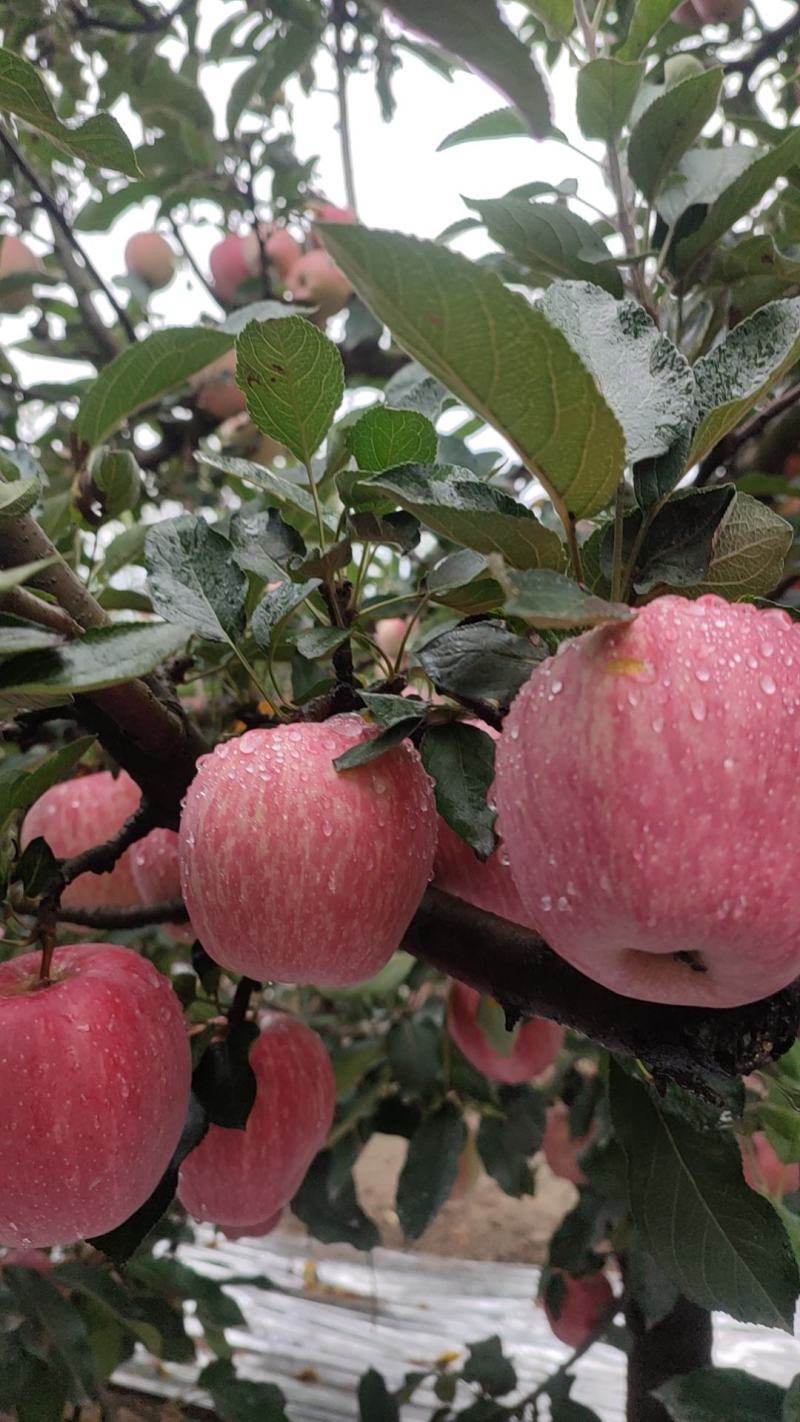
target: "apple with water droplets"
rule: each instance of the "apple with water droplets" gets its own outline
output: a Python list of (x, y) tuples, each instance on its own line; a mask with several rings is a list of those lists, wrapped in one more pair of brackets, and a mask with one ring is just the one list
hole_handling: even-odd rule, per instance
[(198, 762), (198, 772), (188, 791), (181, 820), (179, 849), (183, 895), (194, 929), (209, 954), (224, 968), (255, 978), (336, 987), (363, 981), (376, 973), (398, 947), (430, 878), (436, 841), (436, 816), (431, 783), (414, 748), (406, 741), (374, 761), (339, 773), (332, 761), (377, 734), (353, 712), (326, 721), (253, 730), (222, 744)]
[[(152, 831), (143, 839), (132, 846), (131, 855), (132, 871), (138, 901), (143, 905), (150, 907), (180, 898), (181, 892), (178, 850), (178, 835), (175, 831), (161, 827)], [(165, 923), (164, 928), (177, 942), (192, 942), (195, 936), (190, 925), (179, 923)]]
[(800, 899), (796, 869), (800, 848), (800, 832), (781, 810), (793, 801), (800, 768), (800, 631), (785, 611), (730, 603), (711, 594), (692, 600), (670, 595), (657, 598), (626, 623), (607, 624), (561, 644), (558, 654), (537, 667), (512, 704), (497, 751), (496, 788), (499, 824), (525, 913), (553, 949), (591, 979), (631, 998), (717, 1008), (735, 1007), (781, 990), (800, 974)]
[(323, 1146), (333, 1120), (336, 1098), (334, 1071), (321, 1037), (305, 1024), (285, 1013), (269, 1012), (261, 1015), (261, 1031), (248, 1056), (257, 1081), (256, 1098), (243, 1131), (211, 1125), (204, 1139), (187, 1157), (180, 1168), (178, 1195), (185, 1208), (196, 1219), (248, 1234), (266, 1233), (299, 1188), (313, 1158)]
[(107, 944), (79, 944), (55, 950), (48, 983), (39, 983), (40, 954), (27, 953), (0, 966), (0, 1244), (25, 1248), (68, 1244), (113, 1230), (139, 1208), (153, 1191), (175, 1151), (187, 1114), (191, 1073), (190, 1050), (179, 1003), (167, 979), (133, 950)]
[[(556, 1059), (563, 1043), (563, 1029), (555, 1023), (536, 1018), (522, 1023), (512, 1032), (505, 1032), (502, 1010), (498, 1004), (482, 998), (476, 990), (458, 981), (451, 981), (448, 998), (447, 1025), (450, 1035), (462, 1053), (475, 1068), (490, 1079), (511, 1085), (525, 1082), (547, 1070)], [(481, 1010), (485, 1006), (489, 1007), (488, 1032), (481, 1021)]]
[[(20, 839), (23, 850), (34, 838), (43, 837), (58, 858), (72, 857), (106, 841), (116, 834), (139, 806), (142, 792), (124, 771), (115, 776), (109, 771), (102, 771), (56, 784), (45, 791), (28, 812), (23, 823)], [(127, 849), (108, 873), (87, 872), (75, 879), (63, 892), (61, 901), (64, 906), (99, 907), (124, 907), (140, 902), (133, 874), (133, 850)]]
[(551, 1331), (562, 1342), (574, 1349), (583, 1347), (605, 1318), (609, 1321), (614, 1297), (613, 1291), (607, 1278), (603, 1272), (585, 1276), (573, 1276), (563, 1271), (558, 1271), (552, 1282), (561, 1294), (559, 1285), (563, 1285), (563, 1295), (558, 1315), (546, 1293), (544, 1307)]

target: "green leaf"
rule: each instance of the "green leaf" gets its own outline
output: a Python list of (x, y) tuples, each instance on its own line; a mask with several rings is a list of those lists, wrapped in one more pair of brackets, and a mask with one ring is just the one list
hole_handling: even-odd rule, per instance
[(300, 316), (289, 316), (277, 320), (249, 323), (236, 340), (237, 364), (237, 382), (246, 393), (249, 414), (259, 429), (284, 445), (306, 466), (326, 435), (341, 401), (344, 388), (344, 371), (338, 348), (315, 326)]
[(258, 1382), (238, 1377), (233, 1363), (226, 1359), (216, 1359), (205, 1367), (197, 1379), (198, 1386), (206, 1390), (211, 1396), (216, 1410), (224, 1422), (289, 1422), (285, 1407), (285, 1398), (277, 1384)]
[(360, 1378), (358, 1386), (359, 1422), (400, 1422), (400, 1411), (397, 1403), (389, 1391), (383, 1378), (376, 1370), (371, 1368)]
[(301, 584), (284, 581), (267, 593), (255, 609), (251, 620), (251, 633), (258, 646), (268, 654), (275, 644), (286, 621), (301, 605), (309, 595), (321, 585), (321, 579), (314, 577)]
[(495, 811), (488, 806), (487, 797), (494, 779), (494, 740), (480, 729), (460, 721), (454, 721), (428, 729), (422, 741), (421, 754), (425, 769), (434, 780), (437, 810), (454, 831), (484, 860), (494, 851), (496, 843), (494, 831)]
[(533, 1193), (533, 1181), (528, 1161), (542, 1145), (546, 1122), (544, 1097), (528, 1085), (516, 1087), (505, 1087), (500, 1089), (500, 1110), (498, 1114), (488, 1113), (482, 1117), (478, 1133), (477, 1146), (483, 1166), (505, 1193), (514, 1198)]
[(20, 758), (8, 758), (0, 763), (0, 825), (4, 824), (10, 814), (17, 810), (26, 810), (48, 789), (67, 775), (94, 743), (94, 737), (86, 736), (65, 745), (42, 759), (32, 768), (25, 763), (19, 765)]
[(744, 238), (730, 246), (716, 250), (708, 279), (710, 283), (724, 287), (737, 285), (754, 279), (766, 282), (774, 281), (786, 286), (797, 286), (800, 282), (800, 261), (777, 248), (774, 236), (763, 234)]
[(608, 602), (587, 592), (574, 580), (560, 573), (544, 571), (514, 572), (503, 570), (499, 576), (505, 592), (505, 608), (511, 615), (522, 618), (532, 626), (543, 628), (593, 627), (606, 622), (624, 622), (635, 618), (635, 610), (624, 604)]
[[(778, 178), (785, 176), (800, 159), (800, 129), (794, 128), (785, 139), (765, 153), (761, 150), (745, 149), (745, 154), (751, 155), (749, 163), (723, 190), (711, 203), (699, 227), (677, 243), (671, 262), (672, 269), (678, 274), (688, 272), (698, 259), (711, 249), (740, 218), (754, 209), (760, 200)], [(713, 150), (713, 162), (719, 162), (719, 150)]]
[(367, 486), (392, 498), (434, 532), (480, 553), (501, 552), (508, 563), (519, 568), (562, 568), (565, 561), (564, 545), (553, 531), (545, 528), (532, 511), (508, 495), (478, 479), (468, 470), (450, 466), (408, 464), (392, 469), (369, 481)]
[(41, 489), (40, 480), (36, 477), (18, 479), (7, 483), (0, 483), (0, 518), (19, 517), (35, 505), (39, 497)]
[[(715, 488), (688, 489), (673, 496), (663, 507), (650, 525), (637, 554), (632, 585), (638, 593), (645, 593), (662, 584), (673, 587), (691, 588), (707, 577), (713, 552), (737, 495), (733, 485), (723, 485)], [(623, 558), (627, 561), (640, 531), (644, 515), (638, 509), (624, 520)], [(600, 563), (605, 576), (610, 578), (614, 530), (608, 526), (600, 550)]]
[[(333, 761), (334, 768), (340, 772), (345, 772), (376, 760), (402, 743), (420, 724), (421, 718), (420, 714), (411, 714), (405, 718), (397, 720), (370, 740), (361, 742), (353, 746)], [(413, 713), (414, 701), (411, 705)]]
[(800, 1422), (800, 1374), (797, 1374), (790, 1385), (785, 1395), (781, 1422)]
[(645, 71), (645, 60), (630, 62), (623, 59), (601, 57), (591, 61), (579, 70), (577, 82), (577, 118), (584, 137), (614, 142), (621, 132), (637, 94)]
[(738, 1422), (782, 1422), (785, 1390), (777, 1385), (735, 1368), (709, 1367), (673, 1377), (654, 1390), (654, 1394), (664, 1405), (672, 1422), (718, 1422), (725, 1417)]
[(430, 1094), (441, 1081), (441, 1032), (437, 1025), (429, 1019), (421, 1017), (406, 1017), (395, 1020), (388, 1032), (386, 1043), (390, 1064), (401, 1089), (418, 1098)]
[(651, 38), (658, 32), (671, 16), (674, 6), (669, 0), (636, 0), (625, 41), (618, 50), (617, 58), (624, 60), (636, 60), (643, 54)]
[(428, 710), (428, 704), (424, 699), (414, 696), (401, 696), (386, 694), (361, 692), (361, 698), (376, 723), (383, 727), (393, 726), (400, 721), (407, 720), (410, 715), (424, 717)]
[(691, 597), (712, 591), (732, 601), (765, 596), (777, 587), (783, 575), (787, 555), (792, 544), (793, 533), (791, 525), (758, 499), (738, 491), (717, 536), (713, 539), (710, 562), (702, 580), (684, 589), (684, 594)]
[(459, 1159), (466, 1140), (466, 1128), (460, 1111), (452, 1102), (448, 1102), (424, 1119), (411, 1138), (405, 1162), (398, 1181), (395, 1206), (404, 1235), (410, 1240), (418, 1239), (425, 1231), (449, 1196), (457, 1174)]
[(46, 629), (34, 623), (10, 614), (0, 614), (0, 658), (20, 652), (61, 645), (65, 639), (63, 635)]
[(85, 1325), (69, 1302), (63, 1298), (51, 1280), (32, 1269), (6, 1266), (3, 1272), (3, 1280), (13, 1294), (20, 1313), (41, 1331), (51, 1356), (51, 1360), (67, 1373), (79, 1399), (86, 1399), (93, 1394), (95, 1387), (95, 1369)]
[(22, 853), (16, 866), (16, 876), (22, 886), (26, 899), (38, 900), (55, 886), (58, 874), (58, 862), (50, 847), (43, 837), (37, 837), (29, 842)]
[(544, 83), (527, 47), (502, 20), (496, 0), (471, 0), (467, 7), (462, 0), (393, 0), (392, 11), (405, 24), (462, 60), (508, 98), (521, 113), (533, 137), (542, 139), (547, 136), (551, 128), (549, 98)]
[(483, 115), (448, 135), (440, 142), (436, 151), (440, 152), (464, 143), (511, 137), (531, 137), (529, 129), (519, 112), (514, 108), (500, 108)]
[(148, 529), (146, 525), (137, 523), (117, 535), (107, 547), (102, 566), (104, 574), (109, 578), (126, 566), (142, 562)]
[(575, 14), (573, 0), (526, 0), (529, 6), (539, 17), (544, 23), (549, 36), (556, 38), (569, 35), (575, 24)]
[[(284, 511), (293, 511), (311, 519), (315, 518), (314, 502), (304, 483), (299, 483), (253, 462), (239, 457), (216, 454), (205, 450), (196, 456), (199, 462), (253, 485), (265, 492), (279, 504)], [(336, 519), (323, 511), (323, 524), (332, 531), (336, 528)]]
[(700, 422), (693, 439), (688, 465), (696, 463), (718, 443), (727, 432), (736, 427), (753, 407), (797, 361), (800, 354), (800, 296), (777, 301), (761, 308), (737, 325), (708, 355), (697, 361), (694, 368)]
[(359, 1207), (351, 1174), (335, 1189), (331, 1188), (333, 1166), (335, 1162), (334, 1152), (327, 1150), (317, 1155), (292, 1203), (292, 1211), (317, 1239), (324, 1243), (347, 1243), (360, 1250), (370, 1250), (380, 1245), (380, 1236), (376, 1225)]
[(633, 1229), (626, 1247), (626, 1287), (640, 1308), (646, 1327), (650, 1329), (665, 1318), (675, 1306), (680, 1296), (679, 1289), (656, 1264), (649, 1252), (642, 1244), (637, 1231)]
[(487, 575), (487, 564), (484, 557), (466, 548), (447, 556), (432, 568), (425, 578), (424, 585), (433, 601), (455, 608), (466, 615), (495, 610), (502, 604), (503, 592), (499, 582)]
[(691, 366), (668, 338), (660, 333), (648, 314), (634, 301), (615, 302), (607, 293), (590, 284), (569, 282), (554, 285), (541, 297), (540, 307), (549, 320), (561, 330), (592, 375), (623, 430), (629, 463), (665, 454), (691, 422), (694, 402), (694, 378)]
[[(505, 198), (470, 202), (485, 224), (489, 234), (513, 259), (531, 272), (540, 281), (546, 283), (563, 278), (579, 278), (595, 282), (617, 298), (624, 295), (623, 280), (605, 244), (589, 223), (563, 206), (550, 203), (531, 203), (521, 198), (509, 196)], [(594, 260), (587, 259), (590, 253)]]
[(526, 638), (513, 635), (499, 620), (466, 624), (440, 634), (429, 641), (417, 654), (420, 664), (439, 692), (473, 704), (477, 701), (486, 701), (499, 708), (508, 707), (535, 667), (546, 655), (545, 647), (536, 647)]
[(419, 362), (411, 360), (394, 374), (387, 383), (384, 389), (384, 400), (388, 408), (415, 411), (424, 415), (433, 422), (437, 419), (448, 393), (443, 385), (431, 376)]
[(540, 475), (557, 505), (582, 518), (602, 509), (616, 486), (624, 464), (623, 433), (583, 363), (541, 310), (530, 306), (522, 296), (507, 289), (493, 273), (434, 243), (344, 224), (320, 225), (327, 248), (377, 315), (389, 325), (398, 341), (456, 395), (504, 434), (524, 462)]
[(304, 542), (298, 532), (284, 521), (279, 511), (275, 509), (251, 512), (247, 507), (235, 512), (230, 520), (229, 533), (234, 559), (241, 568), (265, 580), (279, 579), (285, 576), (286, 565), (293, 556), (302, 556), (305, 552)]
[(269, 111), (277, 101), (278, 92), (286, 79), (302, 70), (310, 60), (319, 42), (324, 20), (321, 14), (312, 18), (311, 11), (299, 8), (292, 12), (290, 25), (285, 33), (272, 36), (270, 40), (256, 56), (254, 62), (238, 75), (232, 87), (226, 110), (226, 125), (229, 135), (234, 134), (242, 114), (257, 97), (257, 112)]
[(81, 122), (62, 123), (57, 116), (47, 87), (33, 64), (4, 47), (0, 52), (0, 108), (47, 137), (60, 151), (84, 161), (94, 167), (109, 169), (135, 178), (141, 176), (133, 148), (116, 119), (105, 113), (95, 114)]
[(678, 161), (698, 136), (715, 112), (719, 101), (723, 76), (722, 67), (716, 67), (687, 78), (669, 88), (649, 105), (632, 130), (628, 150), (629, 170), (634, 181), (648, 200), (652, 201), (665, 180), (674, 170)]
[(148, 533), (145, 550), (145, 562), (148, 573), (148, 590), (154, 607), (165, 619), (213, 642), (233, 642), (244, 631), (247, 578), (234, 557), (231, 543), (201, 517), (186, 514), (156, 523)]
[(130, 1291), (118, 1285), (103, 1266), (68, 1260), (56, 1266), (50, 1277), (55, 1284), (93, 1299), (109, 1314), (137, 1337), (152, 1354), (158, 1356), (160, 1349), (160, 1337), (156, 1329), (144, 1320), (135, 1298)]
[(158, 330), (125, 350), (105, 366), (82, 399), (75, 427), (76, 436), (89, 447), (100, 444), (130, 416), (182, 384), (193, 374), (220, 357), (231, 347), (233, 338), (221, 331), (199, 327)]
[(420, 525), (418, 520), (405, 512), (388, 513), (382, 516), (370, 510), (355, 512), (348, 512), (347, 521), (348, 529), (353, 537), (362, 541), (398, 547), (402, 552), (407, 552), (416, 547), (420, 540)]
[(502, 1396), (512, 1391), (517, 1385), (517, 1375), (512, 1363), (504, 1356), (501, 1339), (495, 1335), (485, 1340), (467, 1345), (468, 1357), (462, 1370), (462, 1377), (465, 1382), (477, 1384), (483, 1391), (493, 1397)]
[(244, 1130), (256, 1097), (256, 1078), (249, 1060), (250, 1050), (259, 1035), (257, 1023), (245, 1021), (230, 1026), (223, 1039), (209, 1044), (194, 1071), (192, 1079), (192, 1090), (211, 1123), (221, 1127)]
[(411, 463), (432, 463), (436, 460), (437, 444), (436, 430), (430, 420), (421, 413), (408, 410), (399, 410), (375, 405), (347, 430), (347, 444), (360, 470), (382, 472), (395, 466)]
[(307, 659), (314, 660), (329, 655), (345, 642), (350, 634), (349, 628), (321, 626), (301, 632), (296, 638), (296, 646), (302, 657)]
[(91, 629), (80, 639), (56, 649), (27, 653), (11, 658), (0, 667), (0, 693), (14, 692), (63, 694), (87, 692), (119, 684), (149, 674), (163, 661), (177, 652), (185, 645), (186, 631), (162, 622), (144, 623), (129, 623)]
[(768, 1201), (749, 1189), (744, 1180), (738, 1148), (724, 1131), (696, 1131), (684, 1120), (668, 1112), (657, 1097), (612, 1061), (610, 1076), (610, 1100), (613, 1125), (626, 1156), (631, 1208), (643, 1242), (655, 1261), (689, 1299), (706, 1309), (723, 1309), (737, 1319), (777, 1326), (791, 1332), (798, 1287), (798, 1269), (783, 1225)]

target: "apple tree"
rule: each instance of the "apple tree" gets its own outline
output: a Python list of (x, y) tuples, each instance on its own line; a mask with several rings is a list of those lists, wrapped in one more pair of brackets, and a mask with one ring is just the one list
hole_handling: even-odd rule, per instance
[[(278, 1388), (241, 1379), (226, 1331), (243, 1321), (237, 1304), (175, 1252), (199, 1220), (232, 1237), (266, 1235), (290, 1209), (316, 1239), (373, 1249), (380, 1232), (358, 1201), (352, 1168), (375, 1132), (408, 1141), (394, 1203), (409, 1242), (483, 1170), (512, 1198), (536, 1192), (535, 1154), (576, 1187), (576, 1203), (552, 1236), (539, 1299), (566, 1361), (525, 1395), (497, 1337), (401, 1379), (366, 1373), (352, 1402), (364, 1422), (394, 1422), (419, 1389), (433, 1389), (432, 1422), (597, 1422), (603, 1414), (572, 1397), (574, 1361), (600, 1339), (626, 1354), (629, 1422), (798, 1421), (800, 1381), (787, 1389), (711, 1363), (712, 1310), (791, 1332), (800, 1284), (800, 897), (794, 792), (800, 770), (800, 555), (800, 156), (797, 10), (771, 28), (739, 0), (540, 0), (502, 6), (494, 0), (286, 0), (217, 7), (199, 0), (40, 0), (0, 7), (0, 299), (5, 337), (0, 363), (0, 871), (4, 909), (0, 980), (0, 1407), (29, 1422), (76, 1416), (139, 1345), (164, 1362), (195, 1359), (182, 1305), (191, 1300), (205, 1350), (200, 1381), (222, 1418), (290, 1417)], [(347, 98), (353, 73), (371, 72), (385, 122), (391, 122), (396, 68), (413, 55), (447, 79), (464, 67), (494, 86), (496, 104), (439, 146), (518, 138), (518, 183), (503, 197), (453, 196), (453, 223), (435, 240), (360, 225)], [(292, 133), (292, 97), (334, 80), (345, 200), (333, 204)], [(537, 144), (561, 145), (564, 179), (538, 177)], [(100, 260), (134, 212), (141, 219), (110, 270)], [(588, 194), (569, 171), (589, 159), (604, 186)], [(222, 126), (210, 99), (236, 59)], [(176, 279), (190, 293), (164, 317)]]

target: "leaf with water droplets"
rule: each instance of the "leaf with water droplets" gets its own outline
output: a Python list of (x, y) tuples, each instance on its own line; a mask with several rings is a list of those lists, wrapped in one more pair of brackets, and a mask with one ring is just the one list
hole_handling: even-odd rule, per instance
[(767, 595), (777, 587), (783, 575), (786, 557), (792, 545), (793, 535), (792, 526), (761, 501), (739, 491), (713, 545), (710, 562), (703, 580), (683, 590), (687, 596), (698, 596), (703, 593), (714, 592), (733, 601)]
[(199, 516), (183, 515), (157, 524), (148, 533), (145, 550), (145, 561), (148, 572), (148, 589), (155, 609), (170, 622), (177, 623), (208, 640), (218, 642), (235, 641), (244, 629), (247, 577), (236, 560), (231, 542)]
[(494, 741), (483, 731), (462, 721), (453, 721), (427, 729), (421, 744), (421, 754), (425, 768), (435, 781), (436, 804), (439, 813), (456, 833), (485, 861), (497, 845), (494, 830), (495, 812), (488, 804), (487, 797), (494, 779)]

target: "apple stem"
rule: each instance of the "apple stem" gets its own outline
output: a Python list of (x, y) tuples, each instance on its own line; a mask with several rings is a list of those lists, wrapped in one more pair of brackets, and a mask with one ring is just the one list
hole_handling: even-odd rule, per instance
[(39, 986), (46, 986), (50, 984), (51, 980), (51, 972), (55, 943), (54, 938), (49, 934), (43, 940), (38, 979)]

